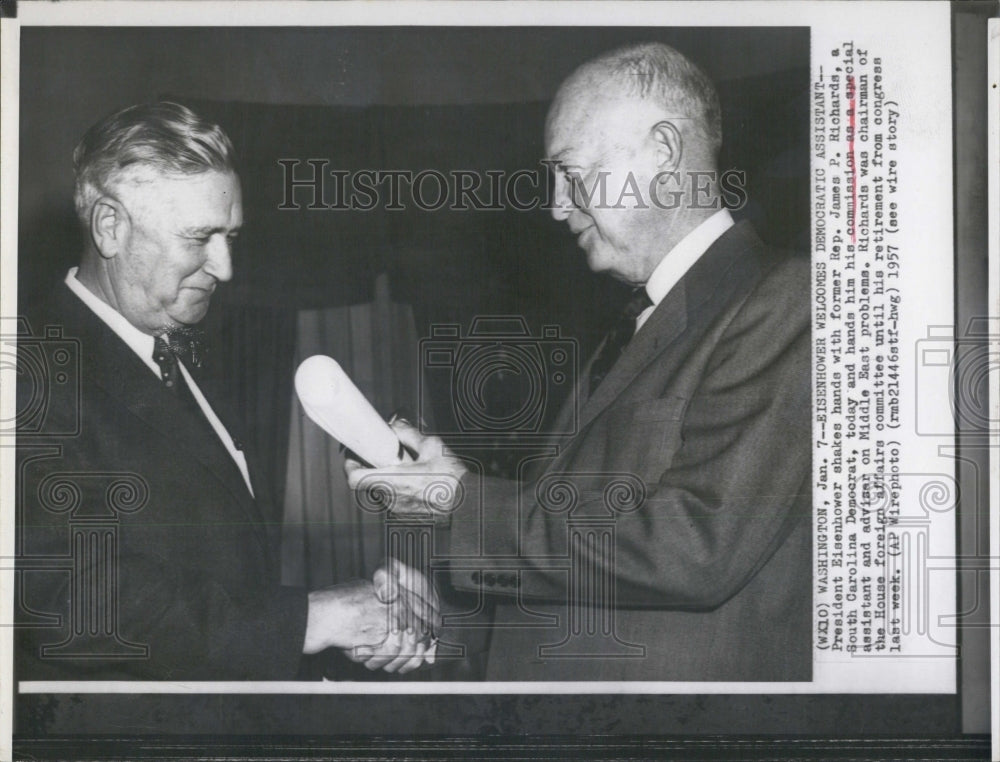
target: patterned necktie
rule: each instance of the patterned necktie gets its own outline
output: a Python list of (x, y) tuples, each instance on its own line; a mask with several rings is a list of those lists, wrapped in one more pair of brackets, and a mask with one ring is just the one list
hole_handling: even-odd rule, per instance
[(205, 418), (198, 403), (185, 380), (180, 368), (180, 360), (184, 355), (184, 347), (175, 342), (170, 342), (168, 336), (155, 336), (153, 358), (160, 369), (160, 373), (162, 384), (200, 418)]
[(652, 306), (652, 302), (644, 287), (640, 287), (634, 290), (631, 297), (617, 321), (609, 333), (598, 355), (591, 366), (589, 378), (590, 385), (589, 390), (592, 395), (604, 379), (622, 353), (635, 332), (637, 318), (645, 309)]
[(155, 337), (153, 358), (159, 367), (163, 384), (175, 394), (179, 396), (181, 387), (184, 383), (180, 370), (177, 356), (165, 339), (161, 336)]

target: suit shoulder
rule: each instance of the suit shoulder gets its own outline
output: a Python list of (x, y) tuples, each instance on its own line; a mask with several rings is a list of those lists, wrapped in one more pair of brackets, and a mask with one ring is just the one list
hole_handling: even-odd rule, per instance
[(748, 306), (756, 306), (772, 313), (785, 313), (790, 317), (808, 316), (811, 299), (811, 268), (809, 259), (803, 256), (785, 254), (778, 252), (766, 260), (764, 273), (748, 299)]
[(18, 308), (19, 317), (23, 322), (23, 327), (29, 331), (31, 336), (46, 336), (46, 329), (56, 329), (63, 334), (70, 330), (74, 321), (72, 300), (77, 299), (65, 285), (60, 283), (42, 298)]
[(737, 344), (741, 355), (753, 354), (762, 359), (780, 351), (782, 347), (795, 344), (808, 334), (811, 322), (811, 290), (809, 261), (800, 257), (787, 257), (771, 262), (733, 315), (723, 338), (724, 343)]

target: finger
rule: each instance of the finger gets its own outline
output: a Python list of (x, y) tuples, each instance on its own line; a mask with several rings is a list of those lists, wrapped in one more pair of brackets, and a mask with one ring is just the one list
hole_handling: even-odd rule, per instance
[(378, 669), (395, 659), (401, 649), (404, 635), (402, 630), (396, 629), (392, 629), (387, 635), (385, 640), (375, 648), (375, 652), (373, 658), (369, 661), (367, 665), (371, 669)]
[(392, 628), (402, 631), (410, 630), (414, 630), (414, 622), (416, 618), (409, 606), (408, 601), (405, 594), (401, 594), (391, 605), (388, 612), (389, 620)]
[(388, 422), (389, 425), (398, 436), (402, 435), (408, 439), (403, 444), (415, 444), (424, 439), (424, 435), (420, 433), (419, 429), (408, 418), (400, 416), (393, 416)]
[(405, 601), (408, 611), (407, 621), (411, 623), (410, 627), (424, 636), (432, 636), (435, 631), (440, 628), (441, 613), (433, 602), (403, 590), (400, 597)]
[(364, 663), (366, 668), (373, 671), (381, 668), (395, 659), (399, 653), (402, 643), (402, 633), (399, 631), (394, 631), (389, 633), (385, 641), (376, 648), (371, 658)]
[(421, 638), (430, 639), (441, 626), (441, 614), (431, 604), (414, 596), (409, 595), (404, 591), (402, 598), (406, 601), (407, 611), (406, 619), (407, 627), (417, 633)]
[(344, 655), (350, 660), (356, 663), (366, 663), (374, 654), (374, 649), (369, 646), (359, 646), (353, 648), (343, 649)]
[(399, 598), (399, 584), (395, 573), (382, 566), (377, 569), (373, 576), (373, 584), (374, 594), (376, 598), (380, 603), (387, 604), (394, 602)]
[(420, 633), (422, 637), (432, 637), (442, 628), (443, 620), (441, 609), (435, 601), (420, 598), (404, 591), (403, 595), (411, 612), (415, 624), (413, 628)]
[(405, 665), (412, 661), (419, 648), (419, 644), (416, 636), (413, 631), (408, 631), (403, 634), (400, 650), (394, 659), (384, 666), (383, 670), (391, 673), (396, 671)]
[(419, 668), (424, 663), (427, 647), (423, 641), (418, 641), (415, 646), (412, 657), (397, 669), (399, 674), (405, 674)]
[[(400, 446), (400, 463), (414, 463), (416, 459), (414, 451), (406, 446)], [(409, 419), (401, 415), (395, 413), (386, 421), (395, 432), (396, 427), (395, 424), (406, 425), (413, 425)], [(400, 444), (403, 445), (402, 441)]]
[(389, 611), (390, 622), (392, 623), (392, 627), (404, 631), (409, 630), (413, 632), (415, 623), (419, 623), (419, 619), (410, 606), (411, 599), (399, 585), (396, 580), (397, 590), (397, 599), (393, 601)]
[(425, 627), (422, 617), (413, 608), (423, 609), (425, 605), (416, 597), (406, 592), (395, 573), (395, 567), (377, 569), (373, 579), (375, 586), (375, 596), (381, 603), (386, 604), (386, 613), (389, 629), (400, 630), (422, 631)]
[(407, 605), (417, 616), (425, 628), (435, 632), (441, 627), (441, 609), (440, 600), (435, 587), (427, 576), (394, 558), (389, 558), (389, 569), (398, 582)]
[(426, 575), (395, 557), (389, 557), (387, 563), (388, 570), (405, 592), (427, 602), (436, 608), (439, 602), (436, 590)]
[(394, 420), (390, 425), (397, 437), (404, 446), (419, 454), (419, 461), (441, 454), (443, 445), (442, 441), (437, 437), (427, 437), (420, 433), (419, 429), (409, 422), (402, 418)]

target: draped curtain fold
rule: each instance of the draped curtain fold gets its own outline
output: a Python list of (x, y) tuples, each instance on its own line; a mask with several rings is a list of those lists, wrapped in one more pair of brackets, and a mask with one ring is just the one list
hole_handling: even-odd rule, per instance
[[(282, 544), (283, 583), (312, 589), (372, 574), (385, 555), (384, 516), (367, 512), (357, 506), (346, 483), (340, 446), (307, 417), (296, 397), (291, 404)], [(418, 411), (418, 381), (417, 335), (411, 306), (392, 302), (386, 274), (377, 277), (372, 303), (298, 312), (295, 364), (316, 353), (334, 357), (383, 418), (398, 410)]]

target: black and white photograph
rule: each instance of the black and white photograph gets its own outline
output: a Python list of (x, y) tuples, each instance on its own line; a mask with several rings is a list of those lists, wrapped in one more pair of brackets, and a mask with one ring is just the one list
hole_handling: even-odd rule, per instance
[[(781, 744), (810, 735), (862, 757), (898, 758), (870, 739), (910, 739), (906, 754), (941, 755), (924, 737), (955, 743), (955, 759), (988, 757), (990, 725), (990, 467), (996, 418), (988, 393), (997, 325), (986, 298), (986, 22), (996, 4), (890, 3), (694, 3), (245, 3), (19, 2), (3, 18), (3, 435), (4, 753), (15, 759), (302, 755), (311, 736), (322, 754), (491, 758), (501, 749), (539, 758), (713, 758), (682, 743), (714, 738), (729, 755), (764, 753), (738, 739), (766, 737), (772, 756), (824, 756)], [(906, 14), (905, 35), (886, 28)]]

